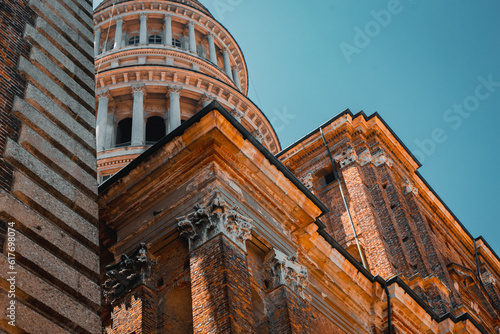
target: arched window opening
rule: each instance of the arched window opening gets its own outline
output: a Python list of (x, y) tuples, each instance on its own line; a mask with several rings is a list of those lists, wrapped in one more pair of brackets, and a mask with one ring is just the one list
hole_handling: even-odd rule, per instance
[(132, 127), (132, 118), (125, 118), (119, 122), (117, 127), (116, 142), (116, 147), (118, 147), (130, 145), (131, 141)]
[(162, 40), (161, 36), (157, 35), (152, 35), (150, 36), (149, 37), (149, 44), (162, 44)]
[(140, 39), (139, 35), (131, 37), (128, 41), (128, 44), (129, 46), (134, 45), (138, 45), (140, 40)]
[(166, 132), (165, 124), (165, 120), (161, 117), (157, 116), (153, 116), (147, 119), (146, 128), (146, 144), (153, 144), (155, 143), (165, 136)]

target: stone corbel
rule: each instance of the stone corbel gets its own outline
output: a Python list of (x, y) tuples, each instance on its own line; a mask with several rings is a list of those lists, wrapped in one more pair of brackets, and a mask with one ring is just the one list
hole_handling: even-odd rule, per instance
[(283, 285), (287, 286), (291, 290), (297, 294), (302, 298), (305, 298), (305, 290), (308, 284), (307, 280), (308, 274), (306, 267), (298, 263), (296, 257), (292, 255), (288, 256), (282, 252), (276, 249), (272, 249), (265, 257), (264, 265), (267, 275), (269, 283), (268, 288), (271, 290)]
[(155, 283), (153, 277), (153, 273), (159, 261), (152, 256), (149, 252), (146, 243), (141, 243), (137, 250), (130, 256), (124, 254), (117, 263), (110, 265), (106, 267), (106, 276), (107, 278), (103, 285), (103, 290), (106, 302), (111, 304), (127, 293), (133, 290), (142, 284), (150, 288), (155, 288)]
[(215, 191), (213, 199), (202, 204), (195, 205), (193, 212), (185, 216), (178, 218), (178, 226), (181, 231), (180, 234), (188, 239), (190, 251), (197, 248), (217, 235), (222, 233), (237, 245), (244, 251), (246, 251), (245, 241), (251, 238), (252, 220), (240, 214), (237, 208), (231, 206), (224, 200), (220, 192)]

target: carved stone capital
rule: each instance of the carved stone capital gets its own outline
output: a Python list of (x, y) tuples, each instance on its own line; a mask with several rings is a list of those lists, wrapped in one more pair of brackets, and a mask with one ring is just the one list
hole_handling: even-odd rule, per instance
[(291, 290), (293, 291), (303, 298), (305, 297), (305, 290), (308, 284), (307, 280), (308, 274), (306, 267), (301, 265), (297, 261), (296, 256), (287, 256), (282, 252), (276, 249), (272, 249), (266, 256), (264, 262), (264, 268), (265, 268), (269, 284), (269, 289), (274, 289), (280, 286), (285, 285)]
[(110, 265), (106, 267), (106, 276), (107, 278), (103, 285), (103, 291), (107, 303), (113, 303), (122, 296), (143, 284), (151, 288), (155, 288), (155, 283), (152, 277), (154, 270), (159, 262), (148, 252), (148, 248), (145, 243), (141, 243), (137, 250), (130, 256), (124, 254), (117, 263)]
[(146, 13), (142, 13), (141, 15), (140, 13), (140, 19), (143, 20), (147, 20), (147, 14)]
[(180, 234), (188, 239), (190, 250), (196, 249), (217, 235), (222, 233), (236, 244), (244, 251), (246, 251), (245, 241), (251, 238), (252, 220), (240, 214), (235, 207), (228, 205), (219, 192), (215, 191), (212, 199), (202, 204), (195, 205), (193, 212), (185, 216), (178, 218), (178, 226), (181, 231)]
[(350, 148), (345, 151), (344, 151), (340, 154), (334, 156), (335, 161), (336, 161), (340, 164), (340, 168), (343, 168), (354, 162), (358, 161), (358, 156), (353, 148)]
[(140, 92), (142, 92), (145, 96), (146, 92), (146, 89), (145, 84), (141, 83), (143, 84), (133, 84), (132, 83), (131, 88), (133, 92), (133, 93)]
[(375, 154), (373, 155), (372, 160), (374, 165), (378, 167), (379, 166), (383, 164), (385, 164), (389, 167), (391, 167), (393, 162), (390, 158), (388, 158), (384, 151), (380, 150)]
[(182, 86), (168, 85), (167, 88), (167, 93), (168, 95), (172, 93), (180, 94), (183, 88)]
[(304, 176), (304, 177), (301, 178), (302, 183), (310, 190), (314, 189), (313, 188), (313, 177), (311, 173), (309, 173)]
[(405, 178), (404, 177), (402, 183), (401, 181), (401, 186), (403, 189), (404, 196), (410, 193), (413, 193), (414, 195), (418, 195), (418, 190), (414, 185), (412, 182)]
[(96, 92), (98, 99), (107, 98), (105, 99), (111, 100), (112, 97), (111, 96), (109, 89), (101, 89)]
[(363, 166), (371, 162), (372, 162), (372, 157), (369, 150), (367, 148), (366, 150), (359, 154), (358, 157), (358, 161), (361, 166)]

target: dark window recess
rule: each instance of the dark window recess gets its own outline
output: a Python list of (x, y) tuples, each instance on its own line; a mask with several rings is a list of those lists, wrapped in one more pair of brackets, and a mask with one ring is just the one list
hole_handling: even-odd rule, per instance
[(335, 181), (335, 176), (333, 172), (330, 172), (332, 173), (328, 173), (328, 174), (324, 176), (325, 182), (327, 185)]
[(149, 36), (149, 44), (160, 44), (162, 43), (162, 39), (161, 36), (157, 35), (153, 35)]
[(165, 120), (162, 118), (158, 116), (154, 116), (147, 119), (146, 128), (146, 142), (156, 142), (158, 141), (165, 136)]
[(132, 118), (125, 118), (118, 123), (117, 129), (116, 140), (116, 144), (117, 146), (125, 144), (130, 143), (131, 139), (132, 122)]
[(7, 229), (7, 225), (4, 221), (0, 220), (0, 251), (2, 251), (3, 252), (6, 236)]
[(178, 39), (172, 38), (172, 44), (175, 48), (176, 47), (180, 48), (181, 46), (181, 41)]
[(140, 40), (140, 37), (138, 36), (134, 36), (130, 38), (128, 42), (128, 45), (138, 45)]
[(106, 175), (102, 176), (101, 182), (104, 182), (109, 179), (112, 175)]

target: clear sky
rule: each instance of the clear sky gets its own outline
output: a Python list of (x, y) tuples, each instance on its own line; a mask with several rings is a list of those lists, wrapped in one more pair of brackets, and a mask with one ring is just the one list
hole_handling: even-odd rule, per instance
[(496, 0), (467, 1), (463, 0), (317, 0), (313, 1), (279, 0), (200, 0), (232, 34), (243, 50), (250, 75), (250, 97), (272, 121), (284, 148), (348, 107), (354, 113), (363, 110), (369, 115), (377, 111), (423, 165), (419, 171), (474, 237), (482, 235), (500, 256), (499, 178), (500, 110), (500, 2)]

